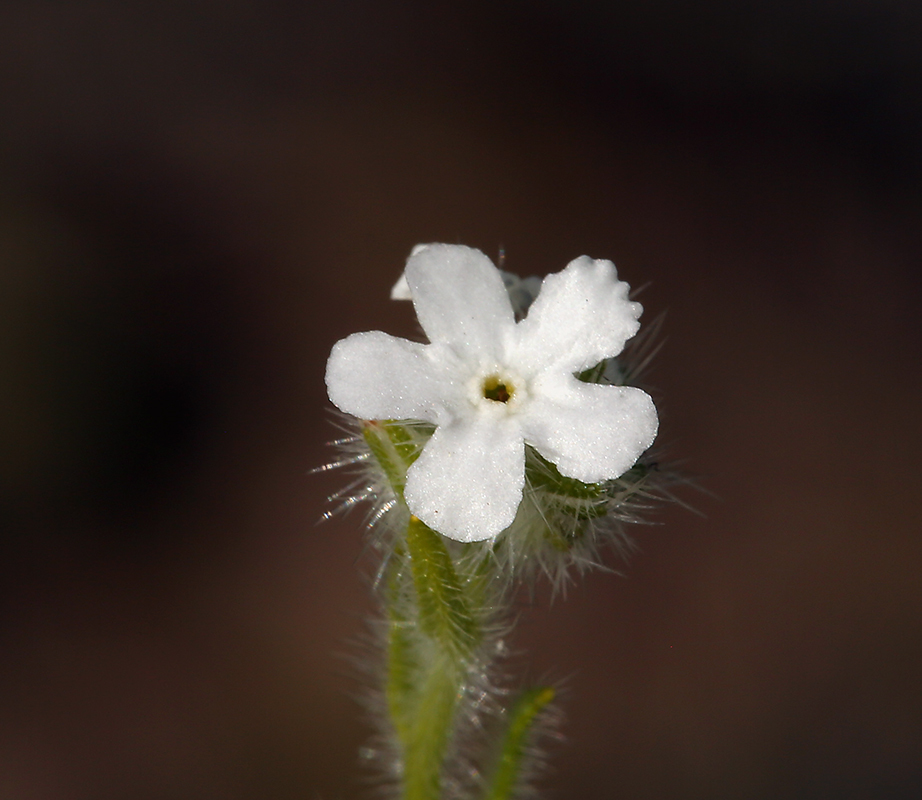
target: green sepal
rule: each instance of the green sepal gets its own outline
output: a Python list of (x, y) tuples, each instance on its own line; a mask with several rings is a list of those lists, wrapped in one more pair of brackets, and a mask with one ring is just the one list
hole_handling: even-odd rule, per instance
[(509, 721), (500, 747), (499, 756), (492, 779), (482, 800), (510, 800), (513, 796), (519, 780), (527, 753), (528, 738), (536, 718), (554, 698), (555, 692), (552, 687), (537, 687), (525, 691), (519, 696), (509, 714)]
[[(590, 484), (562, 475), (554, 464), (541, 456), (537, 451), (530, 447), (526, 461), (526, 479), (546, 508), (562, 514), (578, 523), (604, 516), (608, 511), (609, 498), (606, 483)], [(555, 530), (556, 526), (549, 525), (550, 540), (555, 549), (564, 550), (569, 549), (569, 540), (581, 531), (583, 525), (579, 524), (575, 526), (567, 525), (567, 535), (563, 537)]]
[(596, 365), (581, 372), (576, 375), (577, 379), (582, 382), (596, 384), (601, 383), (608, 363), (607, 359), (604, 359)]
[(528, 448), (526, 463), (526, 478), (532, 488), (538, 490), (548, 505), (578, 520), (588, 520), (604, 516), (610, 512), (612, 502), (620, 502), (640, 488), (651, 471), (655, 470), (656, 466), (638, 462), (620, 477), (598, 483), (586, 483), (562, 475), (554, 464), (541, 456), (535, 449)]
[(560, 497), (574, 500), (589, 501), (605, 499), (605, 487), (603, 483), (593, 484), (585, 483), (576, 479), (563, 476), (554, 464), (543, 457), (534, 448), (529, 448), (528, 457), (526, 461), (526, 472), (527, 480), (533, 488), (545, 490)]
[(391, 420), (362, 422), (362, 435), (398, 498), (403, 499), (407, 470), (419, 455), (420, 447), (406, 426)]

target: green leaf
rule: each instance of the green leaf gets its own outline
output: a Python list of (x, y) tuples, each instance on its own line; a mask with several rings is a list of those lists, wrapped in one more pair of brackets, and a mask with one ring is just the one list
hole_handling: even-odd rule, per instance
[(555, 692), (552, 687), (539, 687), (527, 690), (520, 695), (509, 714), (509, 722), (502, 742), (498, 761), (491, 781), (483, 800), (510, 800), (518, 784), (527, 754), (528, 738), (536, 718), (554, 698)]
[(411, 567), (419, 611), (420, 628), (447, 652), (458, 658), (469, 656), (479, 640), (478, 626), (442, 537), (433, 531), (415, 516), (411, 516), (407, 531), (407, 547), (411, 561)]

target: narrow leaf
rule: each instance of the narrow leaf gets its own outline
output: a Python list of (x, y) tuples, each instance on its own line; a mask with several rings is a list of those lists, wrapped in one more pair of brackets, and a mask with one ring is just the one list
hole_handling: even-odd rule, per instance
[(498, 762), (490, 785), (483, 800), (510, 800), (513, 796), (520, 779), (527, 753), (528, 738), (537, 715), (553, 700), (555, 693), (552, 687), (539, 687), (525, 691), (518, 698), (509, 715), (509, 723), (502, 743)]
[(457, 657), (464, 657), (470, 654), (478, 640), (478, 626), (442, 537), (429, 528), (415, 516), (411, 516), (407, 531), (407, 546), (411, 560), (411, 566), (419, 611), (419, 622), (421, 629), (446, 651)]

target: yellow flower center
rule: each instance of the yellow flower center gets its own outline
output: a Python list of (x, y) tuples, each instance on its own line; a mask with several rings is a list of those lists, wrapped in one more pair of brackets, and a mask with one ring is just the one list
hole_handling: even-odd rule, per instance
[(511, 382), (506, 379), (494, 374), (485, 378), (482, 387), (483, 397), (489, 400), (502, 403), (506, 403), (513, 397), (515, 389)]

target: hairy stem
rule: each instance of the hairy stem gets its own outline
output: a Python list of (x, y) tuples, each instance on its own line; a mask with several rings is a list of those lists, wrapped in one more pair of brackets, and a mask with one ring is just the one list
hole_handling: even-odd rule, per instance
[(420, 689), (420, 695), (415, 715), (408, 729), (405, 741), (404, 774), (404, 800), (438, 800), (441, 793), (443, 763), (450, 740), (463, 673), (459, 673), (458, 665), (450, 659), (436, 658), (428, 667), (428, 673)]
[(469, 595), (474, 587), (458, 578), (454, 564), (442, 538), (415, 517), (411, 517), (407, 530), (406, 551), (409, 558), (409, 576), (403, 564), (395, 568), (388, 585), (389, 615), (387, 697), (389, 712), (402, 749), (404, 800), (437, 800), (441, 793), (444, 764), (455, 726), (457, 704), (463, 695), (469, 666), (480, 637), (479, 625)]

